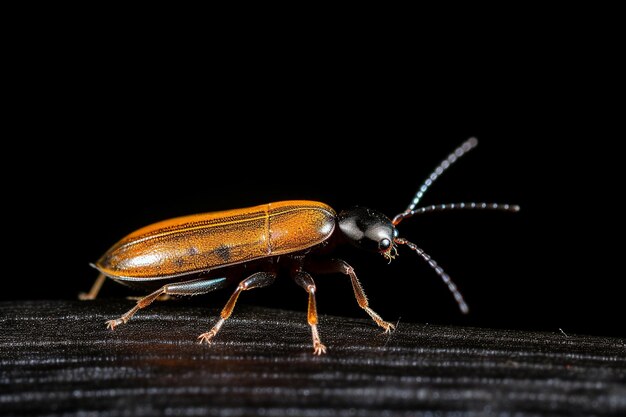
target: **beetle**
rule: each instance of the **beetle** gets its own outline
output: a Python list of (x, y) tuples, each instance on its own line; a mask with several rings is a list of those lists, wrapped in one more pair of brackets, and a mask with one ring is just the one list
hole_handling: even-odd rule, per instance
[(417, 245), (399, 236), (397, 226), (403, 220), (418, 214), (441, 211), (471, 209), (516, 212), (521, 208), (517, 205), (490, 203), (456, 203), (417, 207), (424, 194), (440, 175), (459, 159), (478, 144), (477, 138), (470, 138), (440, 163), (419, 188), (408, 207), (392, 219), (373, 209), (358, 206), (336, 213), (329, 205), (316, 201), (294, 200), (282, 201), (245, 208), (184, 216), (158, 222), (131, 233), (116, 243), (92, 266), (100, 272), (89, 293), (80, 295), (80, 299), (94, 299), (107, 276), (122, 284), (154, 291), (137, 301), (134, 307), (117, 319), (107, 321), (108, 328), (113, 329), (129, 321), (136, 312), (163, 296), (204, 294), (239, 282), (213, 327), (198, 337), (200, 343), (210, 344), (225, 322), (231, 315), (241, 292), (270, 285), (280, 273), (288, 273), (308, 294), (307, 320), (311, 330), (314, 354), (319, 355), (326, 352), (327, 348), (321, 341), (317, 325), (316, 286), (311, 273), (340, 273), (350, 278), (357, 304), (387, 333), (396, 327), (380, 317), (370, 306), (362, 286), (353, 268), (343, 260), (329, 257), (336, 245), (346, 243), (371, 252), (377, 252), (390, 261), (395, 258), (399, 246), (407, 246), (427, 262), (445, 283), (463, 313), (468, 313), (468, 307), (459, 290), (442, 268)]

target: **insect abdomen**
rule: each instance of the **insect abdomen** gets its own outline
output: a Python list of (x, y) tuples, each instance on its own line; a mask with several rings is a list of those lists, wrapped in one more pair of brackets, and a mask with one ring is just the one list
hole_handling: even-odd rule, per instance
[(283, 201), (253, 207), (179, 217), (149, 225), (128, 235), (117, 243), (98, 260), (96, 267), (107, 276), (122, 280), (145, 280), (162, 279), (192, 274), (251, 260), (303, 250), (322, 242), (330, 236), (335, 226), (335, 213), (332, 208), (322, 203), (310, 201)]

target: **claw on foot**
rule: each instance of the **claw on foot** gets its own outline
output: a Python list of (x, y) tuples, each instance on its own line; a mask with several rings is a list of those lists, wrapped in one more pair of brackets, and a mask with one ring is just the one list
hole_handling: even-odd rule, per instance
[(107, 328), (113, 330), (115, 329), (115, 327), (121, 324), (122, 324), (126, 323), (120, 318), (121, 319), (110, 320), (106, 322)]
[(325, 354), (327, 349), (326, 346), (321, 343), (315, 343), (314, 346), (314, 350), (313, 354), (318, 355)]
[(81, 300), (94, 300), (96, 297), (89, 294), (90, 293), (81, 292), (80, 294), (79, 292), (78, 299)]
[(204, 333), (198, 336), (199, 342), (199, 344), (206, 343), (210, 345), (211, 343), (212, 338), (216, 335), (217, 332), (214, 332), (212, 329), (211, 331)]
[(395, 325), (392, 324), (388, 322), (383, 322), (378, 324), (382, 327), (383, 327), (384, 331), (384, 333), (389, 333), (394, 330), (395, 330)]

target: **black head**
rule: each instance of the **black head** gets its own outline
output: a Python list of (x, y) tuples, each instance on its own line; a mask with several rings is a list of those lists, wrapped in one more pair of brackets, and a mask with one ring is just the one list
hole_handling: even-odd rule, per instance
[(394, 241), (398, 234), (396, 229), (392, 222), (388, 217), (377, 211), (367, 208), (358, 206), (347, 210), (342, 211), (338, 216), (338, 226), (346, 240), (353, 245), (362, 249), (383, 254), (387, 259), (392, 259), (395, 254), (395, 248)]

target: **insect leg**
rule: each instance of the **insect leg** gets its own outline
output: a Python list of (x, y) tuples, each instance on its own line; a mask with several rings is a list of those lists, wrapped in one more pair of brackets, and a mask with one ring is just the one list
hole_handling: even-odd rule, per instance
[(205, 342), (210, 345), (211, 339), (216, 335), (224, 323), (226, 319), (228, 319), (232, 313), (235, 305), (240, 294), (243, 291), (267, 286), (273, 283), (276, 277), (276, 273), (272, 272), (257, 272), (240, 282), (240, 283), (222, 310), (218, 321), (209, 332), (204, 333), (198, 336), (198, 338), (200, 343)]
[(303, 271), (299, 271), (294, 274), (293, 278), (297, 284), (304, 288), (309, 293), (307, 319), (309, 324), (311, 327), (314, 351), (314, 354), (319, 355), (326, 352), (326, 346), (321, 343), (317, 327), (318, 319), (315, 296), (316, 286), (314, 281), (310, 274)]
[(92, 286), (92, 287), (88, 293), (81, 292), (78, 297), (81, 300), (92, 300), (96, 298), (103, 284), (107, 277), (102, 273), (100, 273)]
[(396, 327), (392, 324), (385, 321), (375, 312), (369, 307), (369, 303), (361, 284), (358, 279), (354, 270), (349, 264), (342, 260), (338, 259), (323, 260), (319, 259), (311, 263), (308, 267), (310, 271), (321, 273), (341, 273), (350, 277), (355, 297), (360, 307), (367, 312), (374, 321), (388, 333)]
[(107, 327), (113, 330), (116, 326), (128, 322), (138, 310), (146, 307), (162, 295), (196, 295), (205, 293), (222, 288), (226, 285), (226, 278), (222, 277), (220, 278), (207, 279), (205, 278), (169, 284), (165, 285), (158, 290), (138, 300), (135, 306), (119, 318), (114, 320), (107, 321)]

